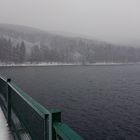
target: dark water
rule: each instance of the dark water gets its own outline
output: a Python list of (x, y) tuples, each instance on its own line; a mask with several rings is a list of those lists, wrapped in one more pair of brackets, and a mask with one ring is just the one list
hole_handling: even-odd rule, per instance
[(33, 97), (41, 103), (48, 108), (57, 108), (62, 110), (62, 119), (72, 127), (79, 133), (87, 140), (140, 140), (140, 65), (122, 65), (120, 66), (63, 66), (41, 67), (30, 67), (0, 68), (0, 73), (7, 77), (11, 77), (22, 89), (27, 92)]

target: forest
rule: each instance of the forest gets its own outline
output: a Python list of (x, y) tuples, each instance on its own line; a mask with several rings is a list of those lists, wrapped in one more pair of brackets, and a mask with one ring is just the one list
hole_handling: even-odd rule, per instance
[(93, 63), (103, 62), (110, 63), (108, 62), (115, 63), (125, 63), (136, 62), (140, 62), (140, 48), (129, 47), (113, 46), (110, 44), (105, 44), (104, 46), (99, 44), (90, 44), (86, 43), (82, 40), (79, 40), (77, 45), (72, 40), (70, 44), (66, 44), (66, 47), (61, 47), (59, 46), (63, 43), (53, 41), (50, 45), (43, 44), (34, 44), (29, 48), (23, 40), (15, 44), (12, 42), (10, 38), (1, 37), (0, 40), (0, 62), (5, 63), (24, 63), (28, 62), (32, 63), (49, 62), (73, 63), (82, 63), (80, 64)]

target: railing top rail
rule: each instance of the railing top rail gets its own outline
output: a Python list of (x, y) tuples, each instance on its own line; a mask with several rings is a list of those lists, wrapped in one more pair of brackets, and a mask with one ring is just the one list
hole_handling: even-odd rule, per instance
[(25, 103), (27, 103), (35, 110), (43, 117), (44, 117), (44, 114), (48, 114), (49, 116), (50, 112), (48, 110), (36, 101), (30, 96), (28, 95), (17, 86), (12, 82), (7, 84), (21, 97), (21, 98), (27, 102)]
[(7, 82), (5, 77), (4, 77), (0, 75), (0, 79), (4, 80), (3, 81)]
[(57, 135), (61, 137), (62, 139), (67, 140), (85, 140), (73, 130), (67, 125), (65, 123), (57, 122), (53, 124), (53, 126), (55, 130)]
[[(43, 106), (36, 101), (30, 96), (23, 91), (17, 86), (15, 86), (17, 85), (13, 83), (15, 82), (8, 82), (8, 84), (21, 98), (26, 101), (26, 103), (30, 106), (36, 111), (37, 111), (37, 114), (38, 112), (40, 116), (44, 118), (44, 114), (49, 114), (47, 115), (51, 114), (49, 110), (48, 110)], [(4, 77), (0, 75), (0, 79), (1, 79), (5, 82), (7, 82), (6, 78), (4, 78)]]

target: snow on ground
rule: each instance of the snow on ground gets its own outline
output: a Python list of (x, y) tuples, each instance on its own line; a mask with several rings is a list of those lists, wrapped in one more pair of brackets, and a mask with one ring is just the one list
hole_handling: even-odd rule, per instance
[(8, 64), (4, 63), (0, 63), (0, 66), (57, 66), (70, 65), (80, 65), (80, 63), (61, 63), (53, 62), (47, 63), (43, 62), (45, 63), (28, 63), (18, 64), (12, 63)]
[(45, 63), (47, 62), (37, 63), (31, 63), (29, 62), (20, 64), (10, 63), (1, 63), (0, 61), (0, 68), (2, 66), (6, 66), (10, 67), (15, 66), (67, 66), (71, 65), (69, 66), (74, 65), (87, 65), (88, 66), (93, 65), (97, 66), (95, 65), (117, 65), (132, 64), (140, 64), (140, 62), (134, 63), (118, 63), (108, 62), (110, 63), (106, 62), (92, 63), (88, 63), (84, 64), (80, 63), (63, 63), (51, 62)]
[(0, 140), (13, 140), (13, 138), (11, 133), (8, 127), (8, 125), (5, 118), (3, 113), (0, 107)]

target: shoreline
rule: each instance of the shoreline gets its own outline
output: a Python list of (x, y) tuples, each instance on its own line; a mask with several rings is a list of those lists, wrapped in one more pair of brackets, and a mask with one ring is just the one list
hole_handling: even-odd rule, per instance
[(140, 64), (140, 62), (136, 62), (138, 63), (89, 63), (85, 64), (77, 63), (29, 63), (17, 64), (13, 63), (9, 64), (4, 63), (0, 63), (0, 67), (30, 67), (45, 66), (105, 66), (120, 65), (129, 65)]

